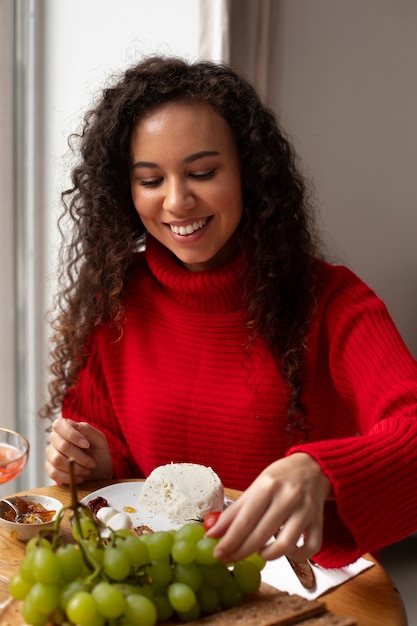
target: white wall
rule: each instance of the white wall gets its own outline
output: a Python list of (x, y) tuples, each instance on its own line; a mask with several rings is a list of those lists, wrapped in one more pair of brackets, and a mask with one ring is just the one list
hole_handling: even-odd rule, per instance
[(317, 196), (329, 248), (336, 258), (349, 265), (376, 290), (386, 303), (405, 340), (417, 357), (417, 2), (413, 0), (314, 0), (282, 0), (279, 5), (275, 34), (275, 90), (272, 96), (281, 109), (284, 123), (295, 139), (301, 156), (316, 183)]

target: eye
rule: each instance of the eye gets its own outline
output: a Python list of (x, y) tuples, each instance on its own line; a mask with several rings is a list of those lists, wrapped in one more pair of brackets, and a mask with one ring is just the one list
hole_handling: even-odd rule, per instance
[(148, 186), (153, 187), (157, 186), (162, 182), (163, 178), (162, 177), (156, 177), (158, 178), (141, 179), (138, 180), (140, 186)]
[(199, 180), (205, 180), (210, 179), (214, 176), (216, 172), (216, 168), (213, 168), (213, 169), (206, 172), (196, 173), (189, 173), (190, 178), (196, 179)]

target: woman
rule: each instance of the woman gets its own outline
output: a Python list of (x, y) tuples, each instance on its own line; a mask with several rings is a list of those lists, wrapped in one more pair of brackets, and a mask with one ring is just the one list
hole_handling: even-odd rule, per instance
[(171, 462), (193, 462), (212, 466), (226, 486), (244, 490), (242, 497), (222, 514), (210, 534), (222, 537), (215, 554), (224, 560), (235, 560), (257, 550), (267, 560), (284, 554), (300, 560), (309, 557), (327, 567), (338, 567), (405, 536), (417, 528), (417, 513), (412, 497), (417, 487), (417, 367), (378, 297), (352, 271), (321, 261), (303, 181), (296, 168), (293, 150), (271, 114), (248, 83), (228, 67), (154, 57), (133, 66), (115, 85), (105, 90), (98, 106), (87, 114), (79, 139), (81, 160), (72, 175), (72, 188), (63, 193), (64, 215), (72, 227), (72, 238), (64, 241), (57, 315), (54, 324), (51, 397), (41, 414), (51, 419), (62, 406), (62, 417), (54, 420), (45, 466), (51, 479), (68, 484), (68, 457), (74, 456), (76, 479), (146, 477), (155, 466)]

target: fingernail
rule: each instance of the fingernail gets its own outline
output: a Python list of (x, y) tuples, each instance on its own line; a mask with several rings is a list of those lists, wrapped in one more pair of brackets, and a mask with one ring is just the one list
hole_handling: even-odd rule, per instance
[(80, 437), (77, 442), (77, 445), (82, 448), (85, 449), (90, 447), (88, 440), (83, 437)]

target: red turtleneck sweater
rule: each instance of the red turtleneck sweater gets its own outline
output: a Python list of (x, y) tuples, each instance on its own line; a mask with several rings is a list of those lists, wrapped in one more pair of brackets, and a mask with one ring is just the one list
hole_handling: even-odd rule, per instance
[(270, 462), (298, 450), (312, 454), (332, 483), (336, 500), (326, 503), (323, 546), (316, 560), (324, 566), (337, 567), (398, 540), (417, 529), (417, 365), (401, 339), (381, 300), (347, 268), (320, 263), (319, 269), (324, 286), (313, 321), (306, 351), (307, 378), (303, 400), (309, 408), (309, 421), (313, 426), (307, 443), (292, 447), (286, 434), (288, 388), (262, 339), (247, 349), (246, 312), (242, 305), (241, 258), (213, 271), (191, 272), (178, 265), (171, 253), (150, 237), (145, 253), (138, 254), (126, 296), (126, 314), (122, 338), (111, 324), (100, 325), (91, 337), (87, 364), (80, 374), (77, 389), (66, 396), (62, 416), (90, 423), (107, 434), (114, 461), (115, 478), (146, 477), (154, 467), (171, 462), (191, 462), (212, 466), (226, 486), (244, 490)]

